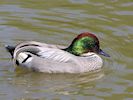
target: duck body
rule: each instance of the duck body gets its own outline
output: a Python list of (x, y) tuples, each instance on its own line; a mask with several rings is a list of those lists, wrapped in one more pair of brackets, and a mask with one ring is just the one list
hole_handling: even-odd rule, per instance
[[(6, 49), (11, 53), (13, 60), (14, 64), (18, 65), (18, 66), (27, 68), (28, 69), (40, 72), (51, 73), (80, 73), (87, 72), (95, 70), (102, 68), (103, 62), (101, 58), (97, 53), (93, 52), (86, 52), (86, 49), (85, 52), (81, 54), (79, 53), (72, 53), (68, 51), (72, 48), (67, 48), (64, 46), (49, 44), (42, 43), (33, 41), (25, 41), (27, 42), (23, 42), (14, 47), (10, 46), (6, 46)], [(76, 50), (78, 49), (77, 47)]]

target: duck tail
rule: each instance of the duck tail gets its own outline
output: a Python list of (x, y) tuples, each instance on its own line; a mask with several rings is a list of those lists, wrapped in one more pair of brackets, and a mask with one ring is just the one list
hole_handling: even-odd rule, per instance
[(15, 46), (13, 46), (5, 45), (6, 50), (11, 54), (11, 55), (13, 59), (14, 49), (15, 51)]

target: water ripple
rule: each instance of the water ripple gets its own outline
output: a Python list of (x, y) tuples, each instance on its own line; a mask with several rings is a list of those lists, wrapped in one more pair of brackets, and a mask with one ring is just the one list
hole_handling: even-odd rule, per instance
[[(117, 99), (121, 100), (126, 99), (124, 100), (132, 99), (132, 95), (133, 93), (132, 89), (133, 85), (132, 80), (132, 57), (133, 27), (133, 23), (132, 19), (133, 11), (130, 9), (133, 9), (133, 4), (131, 1), (117, 0), (104, 0), (100, 1), (96, 0), (91, 1), (89, 0), (58, 0), (54, 1), (50, 0), (46, 1), (40, 0), (25, 0), (21, 1), (19, 0), (15, 0), (9, 3), (9, 0), (5, 0), (0, 2), (0, 62), (0, 82), (1, 80), (0, 89), (0, 99), (2, 100), (21, 99), (25, 100), (34, 99), (46, 99), (50, 100), (53, 99), (57, 99), (66, 100), (64, 99), (86, 100), (90, 99), (97, 100), (106, 100), (110, 99), (112, 100)], [(15, 45), (20, 42), (30, 40), (34, 40), (49, 43), (60, 44), (65, 45), (69, 45), (74, 37), (78, 34), (85, 31), (89, 31), (95, 33), (98, 37), (100, 41), (101, 47), (112, 56), (110, 58), (106, 58), (102, 57), (104, 61), (104, 67), (102, 72), (95, 73), (91, 74), (89, 73), (82, 75), (54, 75), (44, 74), (40, 73), (28, 72), (24, 70), (15, 70), (9, 55), (4, 48), (4, 44), (8, 44)]]

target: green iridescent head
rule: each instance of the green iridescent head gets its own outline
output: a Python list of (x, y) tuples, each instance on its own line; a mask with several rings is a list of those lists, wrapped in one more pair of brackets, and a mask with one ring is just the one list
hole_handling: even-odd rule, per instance
[(93, 34), (88, 32), (83, 32), (85, 33), (82, 33), (79, 35), (74, 39), (69, 47), (65, 49), (67, 51), (77, 56), (79, 56), (85, 53), (92, 52), (103, 55), (109, 57), (109, 55), (104, 52), (100, 49), (99, 41), (97, 37)]

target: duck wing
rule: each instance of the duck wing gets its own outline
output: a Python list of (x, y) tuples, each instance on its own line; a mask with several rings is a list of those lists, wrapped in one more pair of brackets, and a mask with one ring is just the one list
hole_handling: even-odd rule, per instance
[(47, 47), (50, 48), (54, 48), (63, 49), (67, 47), (60, 45), (58, 45), (48, 44), (34, 41), (28, 41), (21, 43), (17, 45), (15, 49), (18, 49), (23, 47), (32, 46), (45, 47), (43, 48)]
[(60, 49), (52, 48), (40, 48), (40, 52), (37, 53), (37, 55), (43, 58), (50, 59), (48, 60), (53, 60), (59, 62), (66, 62), (64, 63), (69, 62), (73, 59), (71, 59), (73, 55), (67, 52)]
[(27, 52), (31, 53), (36, 56), (46, 59), (51, 60), (58, 62), (69, 62), (73, 59), (71, 59), (73, 55), (61, 49), (66, 47), (58, 45), (55, 45), (42, 43), (33, 41), (27, 41), (29, 42), (24, 42), (16, 46), (14, 54), (14, 58), (21, 52)]

